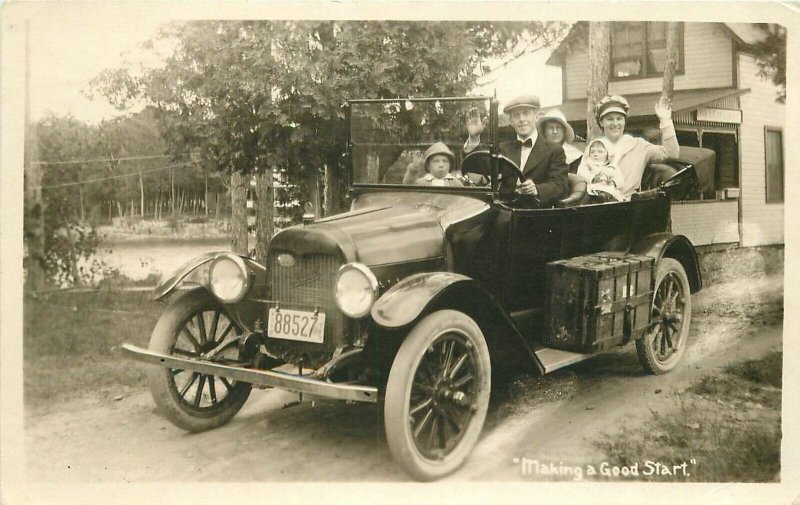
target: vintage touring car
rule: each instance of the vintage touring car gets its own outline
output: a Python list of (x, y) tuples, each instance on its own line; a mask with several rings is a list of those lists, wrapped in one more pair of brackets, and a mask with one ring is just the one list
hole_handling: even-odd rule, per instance
[[(671, 162), (672, 177), (626, 202), (578, 205), (584, 188), (578, 179), (570, 178), (574, 193), (551, 208), (531, 208), (500, 192), (501, 179), (519, 177), (519, 169), (498, 153), (499, 128), (496, 102), (488, 97), (402, 100), (353, 100), (347, 105), (350, 134), (349, 212), (284, 229), (272, 238), (266, 265), (229, 252), (214, 252), (195, 258), (159, 284), (154, 298), (175, 297), (154, 327), (148, 350), (125, 344), (127, 355), (149, 364), (148, 381), (159, 411), (177, 426), (193, 432), (217, 428), (230, 420), (246, 401), (253, 385), (280, 388), (314, 398), (376, 403), (382, 407), (388, 444), (393, 457), (416, 479), (433, 480), (454, 471), (465, 461), (480, 435), (487, 412), (492, 377), (509, 370), (545, 374), (633, 340), (644, 370), (658, 375), (674, 368), (685, 352), (690, 323), (691, 295), (702, 287), (695, 250), (687, 238), (669, 233), (671, 199), (690, 189), (694, 178), (691, 163)], [(418, 186), (415, 182), (422, 152), (438, 140), (455, 150), (463, 187)], [(489, 118), (485, 149), (463, 157), (464, 122), (476, 109)]]

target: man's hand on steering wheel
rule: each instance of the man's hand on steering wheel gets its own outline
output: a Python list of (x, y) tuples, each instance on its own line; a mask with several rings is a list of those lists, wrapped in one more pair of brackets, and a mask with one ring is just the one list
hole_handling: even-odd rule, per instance
[(532, 180), (526, 179), (523, 181), (518, 183), (516, 190), (516, 192), (523, 195), (536, 196), (538, 195), (538, 191), (535, 184)]

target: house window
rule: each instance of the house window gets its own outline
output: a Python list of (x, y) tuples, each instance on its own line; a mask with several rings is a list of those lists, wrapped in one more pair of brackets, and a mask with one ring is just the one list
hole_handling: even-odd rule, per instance
[(780, 203), (784, 201), (784, 170), (783, 153), (782, 130), (768, 127), (765, 130), (765, 151), (766, 173), (766, 203)]
[[(611, 45), (611, 75), (612, 79), (634, 78), (662, 74), (666, 60), (666, 22), (618, 22), (612, 24)], [(679, 60), (677, 72), (682, 73), (683, 51), (683, 24), (679, 29)]]

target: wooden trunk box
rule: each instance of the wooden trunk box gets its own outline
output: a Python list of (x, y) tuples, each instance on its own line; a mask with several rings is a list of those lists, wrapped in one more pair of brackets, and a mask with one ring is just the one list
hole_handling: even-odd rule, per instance
[(630, 255), (618, 252), (605, 252), (551, 262), (546, 265), (545, 335), (544, 344), (550, 347), (576, 352), (589, 353), (603, 350), (615, 345), (621, 345), (641, 335), (647, 327), (652, 296), (654, 260), (650, 257)]

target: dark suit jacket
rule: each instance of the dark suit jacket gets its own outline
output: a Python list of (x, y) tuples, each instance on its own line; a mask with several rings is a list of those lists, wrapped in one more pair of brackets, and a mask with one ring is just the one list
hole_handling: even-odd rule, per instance
[[(555, 205), (558, 200), (567, 196), (569, 191), (568, 172), (568, 167), (563, 149), (559, 146), (552, 146), (546, 143), (543, 137), (539, 134), (525, 165), (521, 168), (525, 179), (531, 179), (536, 185), (541, 206), (548, 207)], [(521, 158), (521, 144), (516, 140), (499, 143), (499, 148), (501, 153), (519, 165)], [(500, 190), (508, 193), (513, 192), (516, 181), (510, 180), (505, 180)]]

